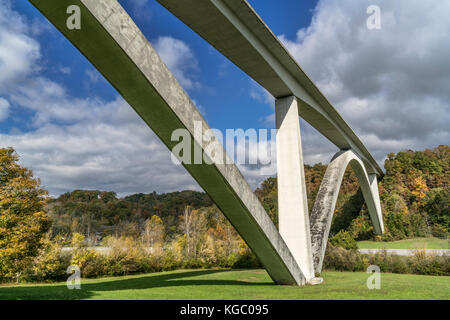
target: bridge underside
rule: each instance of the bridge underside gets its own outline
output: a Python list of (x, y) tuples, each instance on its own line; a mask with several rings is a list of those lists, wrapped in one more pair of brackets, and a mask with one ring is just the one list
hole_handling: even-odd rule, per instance
[[(328, 236), (328, 221), (334, 205), (329, 203), (327, 196), (319, 197), (317, 208), (326, 208), (313, 210), (312, 221), (313, 247), (311, 247), (310, 228), (306, 203), (306, 188), (304, 178), (300, 136), (298, 121), (299, 114), (311, 123), (338, 146), (353, 149), (351, 163), (357, 163), (356, 169), (362, 171), (359, 175), (372, 219), (377, 219), (379, 228), (374, 220), (376, 231), (383, 231), (376, 180), (376, 175), (379, 171), (370, 155), (351, 130), (330, 105), (326, 111), (318, 102), (320, 97), (312, 95), (316, 89), (307, 83), (302, 85), (296, 80), (280, 83), (280, 76), (285, 67), (272, 68), (277, 64), (291, 63), (287, 61), (266, 63), (272, 70), (265, 69), (249, 72), (276, 96), (287, 95), (291, 98), (278, 99), (277, 123), (282, 143), (276, 145), (280, 156), (278, 170), (285, 170), (279, 183), (287, 191), (279, 198), (280, 206), (285, 208), (280, 213), (280, 224), (286, 226), (280, 235), (259, 201), (232, 160), (228, 158), (218, 139), (206, 141), (202, 138), (210, 128), (195, 106), (136, 25), (116, 0), (28, 0), (58, 28), (116, 89), (171, 151), (179, 142), (171, 140), (173, 132), (178, 129), (187, 129), (193, 149), (200, 148), (205, 159), (201, 164), (182, 162), (184, 166), (224, 214), (253, 251), (276, 283), (301, 285), (311, 281), (314, 276), (313, 256), (322, 251)], [(170, 8), (168, 4), (194, 6), (199, 13), (208, 14), (205, 10), (213, 5), (226, 13), (228, 9), (221, 0), (162, 1)], [(66, 25), (67, 16), (66, 11), (71, 4), (81, 7), (81, 30), (69, 30)], [(330, 187), (325, 184), (321, 191), (324, 195), (337, 191), (335, 186)], [(200, 141), (194, 130), (196, 122), (202, 123)], [(241, 0), (226, 1), (231, 7), (248, 3)], [(301, 202), (292, 204), (289, 199), (297, 195), (303, 195)], [(217, 151), (225, 157), (227, 161), (220, 161), (212, 153)], [(228, 16), (222, 23), (229, 26), (234, 17)], [(248, 56), (248, 63), (259, 63), (255, 56)], [(242, 40), (242, 46), (248, 45), (248, 39), (232, 35)], [(255, 14), (247, 10), (239, 10), (240, 14)], [(295, 150), (291, 150), (290, 140), (296, 145)], [(289, 220), (292, 216), (295, 223), (289, 226)], [(228, 38), (229, 34), (224, 30), (223, 36)], [(295, 209), (295, 215), (291, 216), (291, 208)], [(297, 225), (299, 237), (295, 239)], [(262, 58), (261, 52), (253, 50)], [(364, 187), (368, 180), (369, 189)], [(295, 187), (290, 190), (290, 182)], [(342, 179), (335, 182), (340, 185)], [(290, 191), (293, 196), (286, 196)], [(265, 54), (263, 61), (269, 57)], [(255, 24), (262, 23), (258, 19)], [(194, 11), (193, 16), (198, 17)]]
[(249, 4), (246, 0), (156, 0), (219, 51), (226, 57), (262, 86), (277, 99), (294, 96), (298, 98), (299, 115), (333, 143), (341, 150), (347, 150), (352, 149), (362, 160), (368, 173), (382, 175), (383, 171), (354, 132), (315, 85), (268, 27)]
[[(188, 96), (167, 68), (141, 32), (117, 1), (109, 0), (60, 0), (56, 1), (40, 0), (30, 0), (86, 57), (118, 91), (171, 151), (178, 142), (171, 140), (172, 132), (178, 129), (187, 129), (191, 134), (193, 144), (200, 145), (194, 138), (194, 121), (201, 121), (203, 133), (210, 128)], [(275, 282), (281, 284), (305, 284), (306, 280), (286, 244), (248, 184), (232, 160), (223, 165), (211, 160), (215, 164), (183, 164), (187, 170), (207, 193), (240, 234), (259, 259)], [(77, 5), (81, 8), (82, 26), (80, 30), (67, 30), (66, 25), (66, 10), (69, 5)], [(203, 145), (203, 151), (209, 156), (206, 151), (209, 145)], [(223, 148), (220, 144), (216, 149)]]

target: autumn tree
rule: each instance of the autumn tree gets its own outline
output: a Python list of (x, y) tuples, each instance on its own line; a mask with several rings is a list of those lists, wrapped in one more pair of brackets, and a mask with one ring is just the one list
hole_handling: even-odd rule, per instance
[(184, 215), (182, 217), (181, 215), (180, 224), (181, 229), (184, 233), (186, 238), (186, 254), (187, 258), (196, 257), (197, 253), (197, 247), (202, 236), (206, 230), (206, 220), (204, 215), (199, 212), (199, 210), (194, 209), (190, 206), (186, 206), (184, 211)]
[(146, 244), (150, 249), (151, 253), (154, 253), (156, 247), (161, 247), (163, 243), (164, 239), (164, 225), (162, 220), (158, 215), (154, 215), (145, 222), (145, 226), (144, 230), (143, 239)]
[(39, 179), (35, 179), (31, 170), (23, 167), (18, 163), (19, 158), (13, 148), (4, 148), (0, 150), (0, 278), (15, 278), (18, 282), (22, 272), (28, 267), (32, 260), (37, 255), (45, 233), (49, 230), (50, 224), (49, 219), (44, 210), (47, 192), (41, 188)]

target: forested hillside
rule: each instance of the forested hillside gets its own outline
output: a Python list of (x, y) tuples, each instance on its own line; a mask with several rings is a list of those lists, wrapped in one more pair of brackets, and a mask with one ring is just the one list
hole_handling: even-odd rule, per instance
[[(209, 267), (245, 268), (260, 267), (258, 260), (230, 224), (205, 193), (186, 191), (163, 194), (136, 194), (121, 199), (113, 192), (78, 190), (64, 194), (56, 199), (48, 199), (38, 180), (34, 179), (31, 171), (20, 166), (17, 154), (10, 148), (0, 150), (0, 241), (0, 282), (23, 278), (33, 281), (41, 281), (65, 279), (68, 265), (78, 265), (86, 277), (110, 276), (184, 268)], [(386, 173), (379, 183), (386, 235), (374, 236), (356, 176), (350, 168), (346, 172), (338, 199), (325, 260), (325, 268), (331, 270), (364, 271), (371, 264), (381, 265), (384, 272), (450, 275), (448, 257), (418, 255), (403, 258), (380, 255), (365, 257), (358, 253), (355, 240), (371, 239), (381, 241), (430, 236), (447, 238), (450, 227), (449, 194), (450, 146), (440, 146), (434, 149), (417, 152), (406, 151), (388, 155), (385, 165)], [(278, 219), (276, 178), (268, 178), (255, 192), (276, 225)], [(312, 207), (326, 168), (324, 164), (305, 167), (309, 208)], [(86, 246), (103, 245), (111, 251), (107, 254), (101, 254)], [(62, 249), (71, 246), (70, 253)]]
[[(388, 155), (385, 165), (386, 174), (379, 183), (380, 193), (386, 230), (383, 240), (396, 240), (411, 237), (421, 237), (428, 236), (445, 237), (450, 229), (450, 214), (449, 210), (450, 196), (449, 181), (450, 147), (443, 145), (432, 150), (418, 151), (406, 151)], [(123, 236), (138, 236), (144, 228), (144, 224), (151, 216), (156, 215), (162, 219), (165, 229), (166, 238), (172, 238), (181, 233), (180, 225), (187, 206), (201, 211), (216, 210), (208, 196), (204, 192), (186, 191), (163, 194), (134, 194), (119, 200), (114, 192), (76, 190), (62, 195), (58, 198), (49, 202), (47, 210), (53, 221), (52, 235), (62, 234), (69, 235), (75, 232), (83, 234), (88, 238), (108, 235)], [(338, 199), (331, 232), (331, 236), (342, 230), (347, 230), (356, 240), (364, 240), (374, 238), (371, 225), (356, 176), (349, 167), (345, 175)], [(255, 192), (276, 225), (278, 216), (277, 207), (277, 189), (276, 178), (267, 178)], [(327, 165), (317, 164), (313, 166), (305, 166), (309, 209), (313, 206), (323, 176)]]
[[(449, 187), (450, 175), (450, 146), (442, 145), (432, 150), (418, 151), (407, 151), (389, 154), (385, 162), (386, 173), (379, 183), (381, 201), (386, 232), (382, 240), (397, 240), (412, 237), (424, 237), (429, 236), (446, 237), (450, 228), (450, 191)], [(331, 236), (342, 230), (348, 230), (354, 239), (361, 240), (374, 238), (371, 225), (356, 176), (349, 167), (346, 173), (341, 187), (331, 231)], [(268, 213), (275, 219), (277, 215), (277, 199), (276, 178), (269, 178), (256, 191)], [(305, 166), (309, 208), (311, 209), (321, 181), (326, 169), (325, 165), (318, 164), (314, 166)]]
[(143, 229), (145, 221), (155, 215), (160, 216), (165, 226), (166, 234), (170, 236), (177, 231), (179, 217), (188, 205), (194, 209), (211, 206), (212, 202), (205, 193), (193, 191), (185, 191), (162, 194), (153, 193), (147, 194), (136, 194), (121, 199), (113, 192), (104, 192), (96, 190), (76, 190), (72, 192), (64, 194), (54, 200), (50, 200), (47, 206), (47, 211), (53, 222), (52, 232), (53, 236), (59, 235), (68, 236), (73, 233), (79, 233), (84, 235), (88, 238), (101, 238), (108, 235), (121, 236), (139, 236)]

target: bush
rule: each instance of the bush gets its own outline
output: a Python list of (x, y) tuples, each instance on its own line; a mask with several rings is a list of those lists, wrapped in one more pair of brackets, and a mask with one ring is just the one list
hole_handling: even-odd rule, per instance
[(390, 265), (391, 261), (390, 257), (385, 250), (383, 250), (379, 253), (377, 253), (369, 256), (369, 260), (371, 265), (377, 265), (380, 269), (381, 272), (389, 272), (390, 270)]
[(450, 256), (425, 255), (425, 251), (417, 251), (414, 256), (405, 256), (389, 255), (384, 251), (374, 255), (362, 255), (356, 250), (349, 250), (329, 244), (327, 248), (324, 263), (324, 270), (349, 271), (365, 271), (369, 265), (377, 265), (382, 272), (401, 273), (408, 273), (426, 275), (439, 275), (450, 276)]
[(429, 256), (425, 254), (425, 251), (418, 250), (414, 255), (411, 260), (411, 268), (413, 273), (427, 275), (450, 275), (449, 268), (450, 261), (450, 257), (446, 256)]
[(140, 272), (146, 272), (149, 267), (148, 259), (145, 257), (148, 255), (140, 243), (130, 238), (123, 237), (119, 238), (108, 237), (104, 242), (105, 245), (111, 249), (105, 257), (105, 262), (108, 275), (114, 276), (123, 275)]
[(357, 243), (355, 240), (348, 231), (341, 230), (334, 236), (328, 241), (334, 246), (340, 247), (349, 250), (357, 249)]
[(448, 230), (443, 226), (439, 224), (434, 224), (431, 232), (433, 236), (439, 238), (443, 239), (447, 239), (449, 234)]
[(411, 273), (411, 269), (408, 263), (408, 259), (407, 258), (402, 256), (392, 255), (391, 257), (390, 255), (389, 271), (393, 273), (404, 274)]
[(235, 261), (232, 265), (230, 265), (231, 268), (242, 269), (251, 269), (260, 268), (261, 264), (256, 256), (251, 252), (248, 252), (242, 255), (237, 254), (237, 258)]
[(55, 242), (51, 242), (47, 239), (46, 239), (41, 250), (30, 268), (24, 273), (24, 279), (28, 281), (59, 281), (67, 278), (66, 270), (70, 264), (70, 253), (63, 253), (61, 245)]
[(338, 246), (334, 246), (333, 244), (329, 243), (326, 250), (323, 267), (324, 269), (340, 271), (365, 271), (369, 265), (368, 259), (360, 255), (358, 251), (354, 249), (348, 250)]

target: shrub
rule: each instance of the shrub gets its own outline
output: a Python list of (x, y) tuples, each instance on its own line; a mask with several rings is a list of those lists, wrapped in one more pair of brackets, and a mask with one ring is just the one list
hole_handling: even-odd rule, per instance
[(375, 255), (371, 255), (369, 256), (369, 260), (371, 265), (377, 265), (380, 269), (381, 272), (389, 272), (390, 261), (390, 257), (385, 250), (381, 250), (383, 251), (380, 253), (376, 253)]
[(231, 268), (242, 269), (251, 269), (260, 268), (261, 266), (260, 262), (259, 261), (255, 255), (251, 252), (250, 252), (243, 255), (239, 255), (236, 261), (230, 266)]
[(34, 260), (32, 266), (25, 272), (24, 279), (28, 281), (51, 281), (49, 280), (58, 281), (67, 278), (66, 270), (70, 264), (70, 253), (63, 253), (61, 245), (56, 242), (52, 242), (46, 239), (38, 255)]
[(434, 224), (431, 232), (433, 236), (439, 238), (443, 239), (447, 239), (449, 234), (448, 230), (442, 225), (438, 224)]
[(355, 240), (348, 231), (341, 230), (334, 236), (328, 241), (334, 246), (340, 247), (348, 250), (357, 249), (357, 243)]
[(390, 255), (389, 271), (393, 273), (405, 274), (410, 273), (411, 273), (411, 269), (408, 263), (408, 258), (403, 256), (392, 255), (391, 257)]
[(334, 246), (333, 244), (329, 243), (327, 247), (324, 262), (323, 268), (325, 269), (341, 271), (365, 271), (369, 265), (368, 259), (359, 254), (358, 250), (348, 250), (338, 246)]
[(131, 273), (141, 272), (145, 271), (145, 257), (147, 254), (144, 249), (140, 244), (140, 243), (130, 238), (123, 237), (119, 238), (108, 237), (104, 242), (104, 244), (111, 249), (106, 256), (106, 265), (108, 274), (113, 276), (120, 275), (127, 275)]
[(348, 250), (328, 244), (323, 267), (326, 270), (349, 271), (365, 271), (369, 265), (377, 265), (382, 272), (403, 273), (407, 273), (427, 275), (442, 275), (446, 276), (450, 275), (450, 256), (426, 255), (424, 251), (417, 251), (414, 256), (405, 256), (389, 255), (384, 251), (374, 255), (362, 255), (356, 250)]
[(413, 273), (427, 275), (450, 275), (449, 271), (450, 257), (446, 256), (429, 256), (425, 254), (425, 251), (421, 250), (417, 250), (414, 255), (411, 259), (411, 268)]

